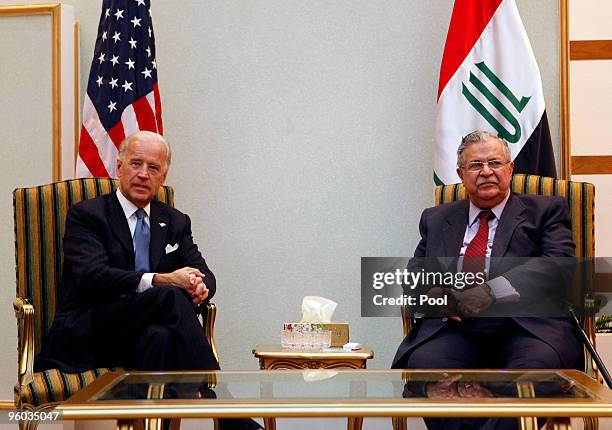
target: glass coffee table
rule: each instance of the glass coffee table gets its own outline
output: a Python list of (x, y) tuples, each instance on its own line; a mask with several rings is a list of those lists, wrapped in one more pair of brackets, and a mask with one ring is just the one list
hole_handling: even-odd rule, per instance
[[(612, 417), (612, 392), (581, 372), (570, 370), (548, 371), (489, 370), (485, 371), (431, 370), (341, 370), (319, 369), (315, 370), (173, 372), (142, 372), (120, 371), (105, 374), (56, 408), (66, 420), (117, 419), (129, 428), (134, 421), (144, 418), (286, 417), (553, 417), (557, 428), (569, 428), (569, 417)], [(438, 396), (436, 386), (450, 387), (462, 387), (453, 395)], [(463, 397), (467, 391), (478, 387), (477, 397)]]

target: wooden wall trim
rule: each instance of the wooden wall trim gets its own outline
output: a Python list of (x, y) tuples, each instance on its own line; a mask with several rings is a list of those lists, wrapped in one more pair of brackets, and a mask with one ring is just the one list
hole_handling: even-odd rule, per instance
[(568, 0), (559, 0), (559, 70), (560, 68), (559, 97), (560, 108), (559, 117), (559, 125), (560, 147), (559, 153), (560, 165), (560, 179), (570, 179), (571, 169), (570, 165), (571, 161), (570, 156), (571, 152), (570, 131), (570, 124), (569, 73), (569, 31)]
[(592, 156), (572, 156), (571, 158), (572, 174), (612, 174), (612, 155), (596, 155)]
[(577, 40), (575, 41), (570, 41), (570, 61), (589, 60), (612, 60), (612, 40)]
[(603, 273), (599, 272), (594, 274), (595, 291), (598, 293), (607, 293), (612, 292), (612, 273)]
[(52, 157), (51, 176), (54, 181), (61, 180), (61, 68), (61, 3), (51, 3), (49, 4), (27, 5), (18, 5), (0, 6), (0, 16), (8, 16), (12, 17), (34, 15), (51, 15), (51, 50), (52, 54), (51, 81), (52, 133)]

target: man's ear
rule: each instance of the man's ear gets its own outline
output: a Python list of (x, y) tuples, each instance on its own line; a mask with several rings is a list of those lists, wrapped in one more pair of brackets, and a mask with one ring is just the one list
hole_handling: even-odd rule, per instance
[(117, 175), (120, 176), (120, 168), (122, 164), (122, 160), (119, 158), (117, 158), (116, 163), (116, 167)]
[(463, 169), (462, 169), (458, 167), (456, 170), (457, 173), (461, 180), (463, 181)]

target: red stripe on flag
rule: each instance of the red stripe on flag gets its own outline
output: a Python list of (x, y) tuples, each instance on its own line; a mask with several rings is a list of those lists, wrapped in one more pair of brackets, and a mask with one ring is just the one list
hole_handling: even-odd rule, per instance
[(99, 155), (98, 149), (91, 138), (86, 128), (82, 126), (81, 130), (79, 148), (79, 156), (94, 177), (110, 177)]
[(157, 132), (163, 136), (162, 108), (161, 100), (157, 82), (153, 88), (155, 104), (155, 116), (157, 123)]
[(156, 132), (157, 130), (157, 125), (155, 119), (155, 115), (146, 97), (141, 97), (132, 104), (137, 120), (139, 129), (141, 130)]
[(122, 122), (118, 122), (115, 126), (111, 128), (108, 132), (109, 137), (110, 137), (117, 149), (119, 149), (121, 142), (126, 138), (124, 128)]
[(477, 41), (499, 6), (503, 0), (456, 0), (454, 5), (442, 59), (438, 92), (438, 98), (448, 82), (462, 63)]

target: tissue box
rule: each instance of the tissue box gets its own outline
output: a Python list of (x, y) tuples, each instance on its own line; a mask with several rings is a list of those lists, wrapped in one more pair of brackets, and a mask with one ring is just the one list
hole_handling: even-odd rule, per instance
[(349, 342), (349, 326), (348, 322), (331, 322), (329, 323), (323, 323), (323, 329), (332, 331), (331, 343), (331, 347), (341, 347), (345, 344)]
[(319, 329), (331, 331), (331, 347), (341, 347), (349, 341), (349, 324), (346, 322), (332, 322), (328, 323), (284, 323), (284, 330), (292, 329), (295, 330), (310, 331)]

